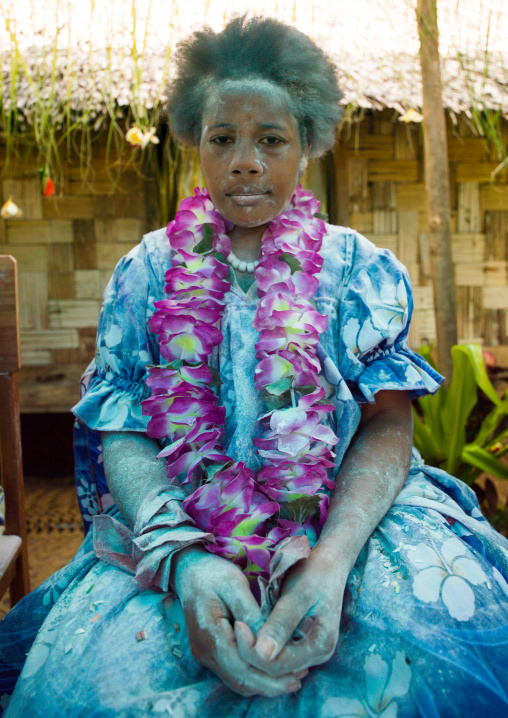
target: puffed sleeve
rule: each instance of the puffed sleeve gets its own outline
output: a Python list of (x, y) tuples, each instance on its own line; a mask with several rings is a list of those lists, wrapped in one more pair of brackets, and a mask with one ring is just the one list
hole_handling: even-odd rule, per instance
[(374, 394), (381, 390), (406, 390), (410, 392), (411, 399), (436, 392), (444, 379), (419, 355), (409, 348), (407, 339), (413, 308), (411, 283), (406, 269), (389, 250), (380, 249), (358, 233), (354, 233), (351, 244), (348, 273), (341, 299), (339, 311), (339, 347), (340, 369), (357, 401), (374, 403)]
[(154, 310), (153, 302), (163, 297), (164, 271), (170, 264), (170, 249), (164, 231), (149, 234), (118, 263), (105, 291), (98, 327), (93, 377), (84, 395), (72, 411), (88, 428), (100, 431), (146, 431), (149, 417), (142, 416), (140, 402), (151, 394), (146, 385), (147, 365), (160, 363), (156, 338), (147, 329), (148, 321)]

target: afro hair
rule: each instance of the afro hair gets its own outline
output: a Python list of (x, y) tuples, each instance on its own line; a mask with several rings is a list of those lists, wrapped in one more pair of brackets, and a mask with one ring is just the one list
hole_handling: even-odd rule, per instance
[(335, 129), (343, 114), (339, 104), (342, 94), (339, 89), (334, 65), (322, 50), (307, 36), (293, 27), (271, 18), (257, 17), (248, 20), (245, 15), (235, 17), (218, 33), (207, 27), (190, 35), (177, 46), (175, 57), (177, 72), (167, 89), (166, 115), (175, 138), (192, 146), (199, 145), (202, 126), (202, 115), (210, 87), (220, 81), (261, 79), (271, 82), (285, 90), (289, 96), (291, 109), (298, 123), (302, 148), (308, 145), (310, 158), (321, 156), (334, 145)]

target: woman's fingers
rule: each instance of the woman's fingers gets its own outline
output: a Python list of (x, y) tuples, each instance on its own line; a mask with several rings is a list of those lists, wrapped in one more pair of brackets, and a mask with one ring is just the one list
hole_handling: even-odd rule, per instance
[(241, 589), (231, 591), (229, 586), (222, 594), (221, 598), (232, 614), (234, 621), (240, 621), (248, 625), (254, 635), (258, 634), (265, 622), (262, 615), (260, 607), (251, 592), (247, 582), (245, 582), (245, 590)]
[(255, 637), (246, 625), (239, 623), (235, 624), (235, 632), (240, 656), (246, 661), (260, 670), (275, 676), (292, 673), (296, 674), (313, 666), (323, 663), (331, 657), (335, 648), (337, 637), (332, 626), (327, 627), (318, 621), (305, 638), (297, 642), (290, 640), (276, 658), (270, 661), (262, 659), (255, 649)]
[(289, 592), (280, 598), (266, 622), (260, 631), (256, 642), (255, 651), (263, 661), (273, 661), (288, 642), (299, 624), (306, 614), (309, 608), (306, 601), (302, 601), (302, 595), (298, 592)]
[(212, 659), (207, 665), (234, 691), (244, 696), (257, 695), (272, 697), (299, 690), (301, 686), (300, 679), (293, 674), (277, 677), (263, 672), (243, 660), (239, 653), (232, 628), (228, 619), (224, 618), (216, 628), (223, 635), (215, 637), (215, 649), (212, 654)]

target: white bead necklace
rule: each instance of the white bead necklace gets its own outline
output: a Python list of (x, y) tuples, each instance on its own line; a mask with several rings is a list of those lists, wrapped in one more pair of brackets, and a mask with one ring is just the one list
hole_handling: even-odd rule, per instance
[(226, 258), (227, 262), (235, 269), (241, 272), (253, 273), (259, 262), (258, 260), (248, 262), (240, 260), (234, 253), (235, 252), (231, 251)]

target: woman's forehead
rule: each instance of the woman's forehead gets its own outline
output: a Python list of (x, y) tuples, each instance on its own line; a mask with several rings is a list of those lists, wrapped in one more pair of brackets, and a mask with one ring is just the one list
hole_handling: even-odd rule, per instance
[(290, 99), (286, 90), (271, 82), (261, 79), (250, 79), (246, 80), (225, 81), (218, 86), (210, 89), (204, 109), (203, 118), (209, 126), (212, 121), (218, 122), (222, 121), (234, 124), (235, 119), (246, 114), (254, 113), (261, 123), (269, 122), (281, 125), (286, 124), (293, 117), (290, 107)]

